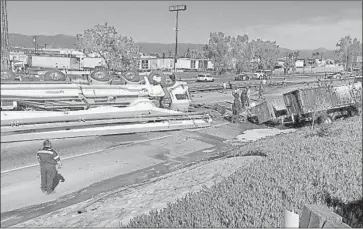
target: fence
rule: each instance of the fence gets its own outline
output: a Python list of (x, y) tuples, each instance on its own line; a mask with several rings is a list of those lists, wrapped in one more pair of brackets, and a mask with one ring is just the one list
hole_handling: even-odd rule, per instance
[[(306, 74), (323, 73), (332, 73), (339, 72), (344, 70), (344, 67), (340, 66), (335, 66), (337, 67), (310, 67), (296, 68), (295, 73), (296, 74)], [(275, 69), (274, 71), (275, 75), (283, 75), (284, 73), (284, 69)], [(289, 70), (288, 73), (291, 74), (292, 74), (292, 70)]]

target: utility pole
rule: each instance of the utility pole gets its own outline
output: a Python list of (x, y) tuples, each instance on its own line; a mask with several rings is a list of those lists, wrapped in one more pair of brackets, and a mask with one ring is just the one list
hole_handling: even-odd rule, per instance
[(176, 11), (176, 25), (175, 29), (176, 35), (175, 51), (174, 60), (174, 72), (176, 72), (177, 55), (178, 36), (178, 12), (181, 11), (185, 11), (186, 9), (186, 5), (174, 5), (169, 7), (169, 11)]
[(1, 19), (0, 17), (1, 23), (1, 70), (9, 70), (11, 66), (10, 63), (10, 57), (9, 53), (10, 51), (9, 46), (8, 27), (7, 8), (7, 1), (0, 1)]

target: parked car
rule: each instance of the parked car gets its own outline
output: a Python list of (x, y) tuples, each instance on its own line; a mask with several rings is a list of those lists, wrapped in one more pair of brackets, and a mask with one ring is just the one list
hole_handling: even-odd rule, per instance
[(263, 79), (265, 79), (270, 78), (268, 77), (272, 75), (272, 71), (270, 70), (257, 70), (254, 74), (254, 78), (262, 80)]
[(254, 78), (254, 74), (252, 73), (242, 73), (238, 75), (235, 77), (236, 82), (237, 81), (247, 81)]
[(197, 82), (214, 82), (214, 78), (215, 77), (211, 76), (211, 74), (207, 73), (202, 74), (204, 73), (200, 74), (197, 76)]
[(257, 70), (254, 74), (254, 78), (261, 79), (263, 75), (263, 72), (259, 72)]
[(337, 73), (330, 73), (326, 74), (326, 78), (329, 79), (337, 79), (343, 76), (344, 75), (339, 72), (335, 72)]

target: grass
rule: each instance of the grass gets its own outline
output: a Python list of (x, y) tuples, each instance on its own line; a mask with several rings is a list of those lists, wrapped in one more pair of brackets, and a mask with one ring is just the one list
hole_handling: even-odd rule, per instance
[(335, 122), (329, 127), (323, 126), (312, 130), (308, 127), (300, 129), (294, 133), (277, 136), (257, 141), (239, 148), (234, 148), (229, 152), (229, 156), (240, 156), (250, 152), (258, 152), (266, 157), (245, 168), (240, 168), (232, 175), (220, 183), (196, 193), (191, 193), (173, 203), (169, 203), (166, 208), (136, 217), (130, 221), (127, 227), (282, 227), (284, 208), (300, 214), (305, 204), (319, 204), (326, 205), (343, 216), (343, 221), (352, 227), (363, 227), (362, 212), (357, 210), (362, 202), (362, 115), (345, 120)]

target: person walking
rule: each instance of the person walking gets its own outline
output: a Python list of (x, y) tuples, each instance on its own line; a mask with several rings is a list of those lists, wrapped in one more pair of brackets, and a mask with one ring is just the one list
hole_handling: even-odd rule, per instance
[(232, 123), (234, 123), (238, 122), (240, 111), (241, 113), (241, 100), (240, 102), (238, 93), (235, 93), (234, 96), (234, 101), (232, 105)]
[(225, 93), (226, 95), (227, 91), (227, 86), (226, 82), (223, 82), (223, 93)]
[(246, 106), (247, 97), (246, 92), (247, 94), (247, 90), (245, 87), (242, 91), (241, 96), (240, 94), (241, 102), (241, 109), (244, 109)]
[[(235, 96), (235, 94), (238, 94), (238, 87), (236, 86), (235, 86), (233, 91), (232, 92), (232, 96)], [(238, 96), (239, 96), (240, 95), (238, 95)]]
[(63, 176), (59, 174), (56, 168), (57, 164), (60, 169), (62, 165), (60, 158), (56, 151), (52, 148), (52, 144), (49, 140), (45, 140), (43, 143), (43, 148), (37, 152), (37, 158), (39, 162), (40, 166), (41, 180), (41, 188), (42, 192), (47, 194), (51, 194), (54, 190), (59, 181), (64, 182), (65, 180)]
[(259, 98), (258, 99), (264, 98), (263, 97), (263, 92), (264, 90), (262, 82), (261, 81), (259, 88)]

